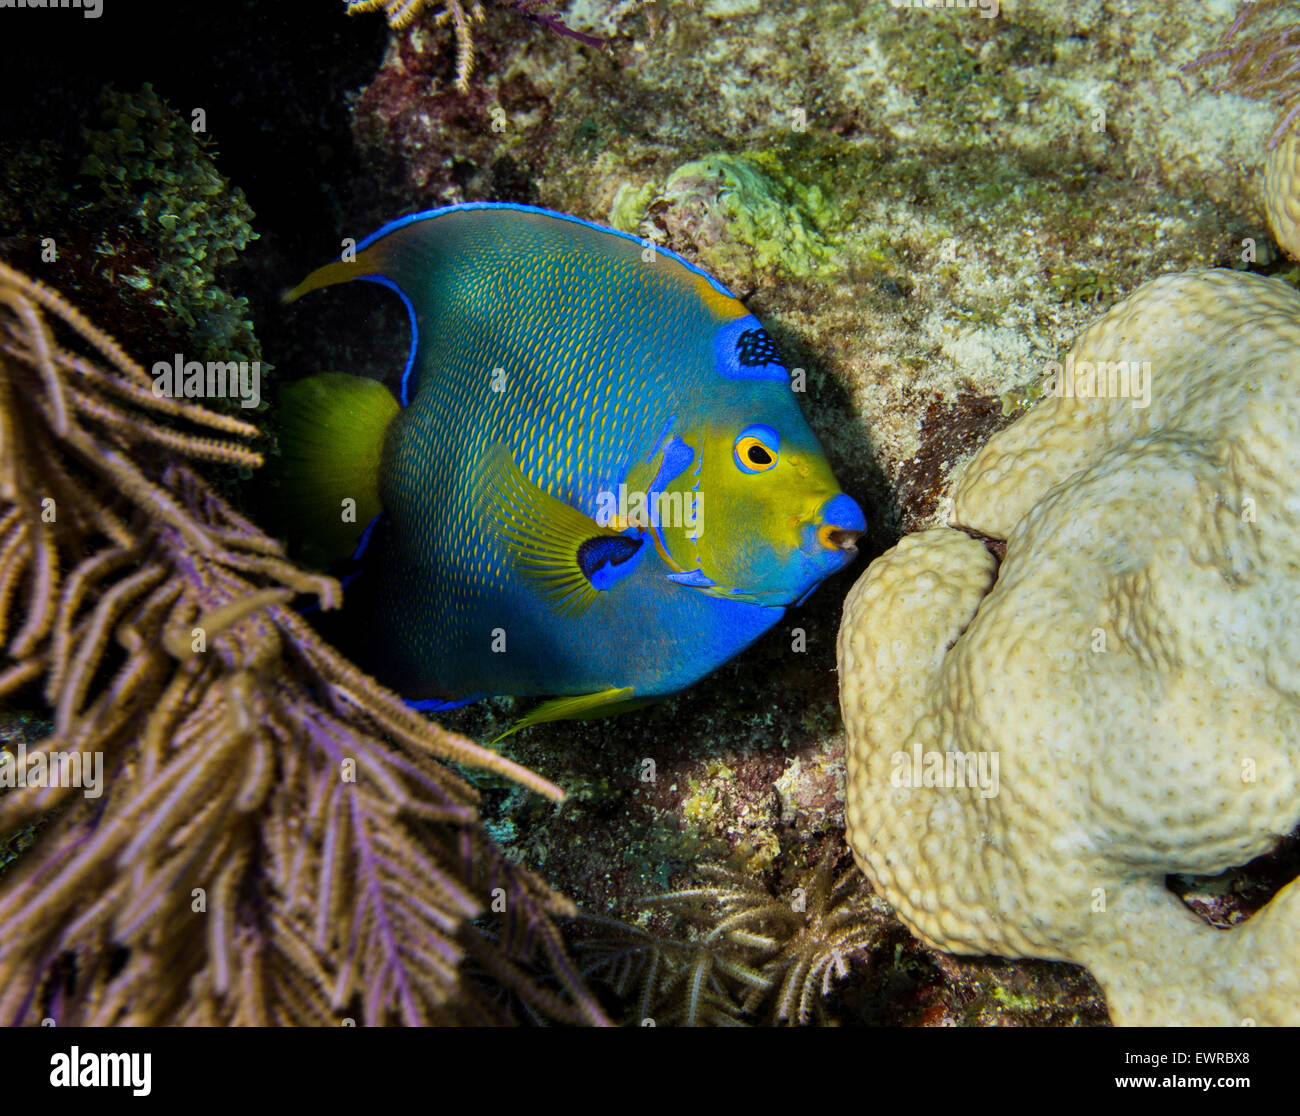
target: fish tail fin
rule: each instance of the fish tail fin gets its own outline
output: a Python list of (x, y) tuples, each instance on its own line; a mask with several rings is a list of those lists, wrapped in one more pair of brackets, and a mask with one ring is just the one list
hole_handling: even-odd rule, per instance
[(277, 509), (281, 512), (288, 534), (304, 545), (304, 558), (325, 564), (354, 555), (369, 525), (383, 510), (380, 492), (380, 471), (387, 432), (400, 409), (396, 399), (380, 381), (338, 373), (325, 373), (297, 381), (282, 389), (279, 399), (280, 429), (278, 438), (281, 454), (273, 472), (279, 487)]

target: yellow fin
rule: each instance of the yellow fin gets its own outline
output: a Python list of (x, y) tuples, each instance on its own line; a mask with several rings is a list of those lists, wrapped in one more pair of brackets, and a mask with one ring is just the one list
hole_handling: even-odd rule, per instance
[(595, 601), (598, 592), (579, 563), (579, 548), (590, 539), (601, 537), (620, 538), (619, 533), (546, 493), (524, 475), (505, 446), (497, 443), (486, 453), (475, 485), (484, 522), (507, 542), (507, 550), (520, 576), (534, 584), (563, 615), (580, 615)]
[(336, 373), (326, 373), (297, 381), (281, 390), (278, 406), (281, 423), (278, 438), (281, 454), (272, 471), (280, 486), (277, 503), (289, 534), (308, 545), (307, 558), (325, 562), (350, 557), (367, 525), (382, 511), (379, 487), (383, 446), (387, 429), (400, 410), (396, 399), (380, 381)]
[(653, 698), (635, 698), (633, 687), (610, 688), (590, 694), (562, 697), (546, 701), (531, 711), (494, 740), (493, 744), (525, 728), (536, 724), (559, 720), (595, 718), (619, 714), (652, 703)]
[(283, 303), (291, 303), (308, 293), (325, 287), (344, 283), (363, 276), (382, 273), (383, 261), (378, 252), (372, 247), (359, 253), (350, 261), (340, 260), (334, 261), (314, 270), (300, 283), (282, 296)]

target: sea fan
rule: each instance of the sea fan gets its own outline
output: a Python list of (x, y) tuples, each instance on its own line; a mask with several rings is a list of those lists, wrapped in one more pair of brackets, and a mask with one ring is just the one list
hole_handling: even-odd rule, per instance
[[(0, 838), (45, 817), (46, 827), (0, 878), (0, 1022), (19, 1025), (50, 1017), (59, 1024), (281, 1023), (510, 1021), (461, 970), (466, 956), (511, 985), (514, 997), (565, 1021), (606, 1021), (573, 972), (551, 918), (574, 908), (529, 872), (507, 864), (477, 825), (476, 792), (446, 761), (492, 770), (557, 800), (562, 792), (539, 776), (418, 716), (322, 642), (289, 603), (307, 593), (329, 608), (340, 601), (337, 582), (296, 569), (275, 543), (216, 494), (190, 462), (255, 467), (252, 425), (156, 394), (149, 374), (59, 296), (0, 263), (0, 696), (51, 708), (55, 731), (23, 756), (0, 752)], [(61, 779), (28, 778), (44, 770), (70, 771), (72, 755), (103, 761), (103, 797), (87, 797)], [(502, 942), (492, 937), (489, 878), (506, 913), (527, 931)], [(545, 943), (532, 970), (530, 940)]]

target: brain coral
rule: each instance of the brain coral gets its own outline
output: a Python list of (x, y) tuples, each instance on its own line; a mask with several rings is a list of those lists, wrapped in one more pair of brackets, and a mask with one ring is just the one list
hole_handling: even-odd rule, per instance
[[(1040, 403), (987, 444), (958, 481), (951, 527), (912, 534), (872, 564), (847, 599), (839, 640), (842, 709), (848, 736), (848, 837), (858, 864), (919, 938), (944, 951), (1069, 960), (1088, 966), (1104, 987), (1114, 1022), (1125, 1024), (1300, 1023), (1300, 881), (1292, 881), (1249, 921), (1226, 932), (1199, 920), (1165, 885), (1166, 873), (1212, 874), (1250, 860), (1300, 823), (1300, 299), (1280, 281), (1218, 270), (1166, 276), (1145, 285), (1084, 332)], [(1001, 561), (973, 534), (1006, 541)]]
[(1265, 165), (1263, 203), (1270, 227), (1278, 243), (1291, 258), (1300, 260), (1300, 134), (1290, 132), (1269, 152)]

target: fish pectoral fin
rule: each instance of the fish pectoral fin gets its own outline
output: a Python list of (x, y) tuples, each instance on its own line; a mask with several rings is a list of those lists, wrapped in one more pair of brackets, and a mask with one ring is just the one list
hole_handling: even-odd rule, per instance
[(635, 698), (633, 687), (612, 687), (590, 694), (561, 697), (546, 701), (532, 710), (494, 740), (493, 744), (523, 729), (533, 725), (557, 720), (597, 718), (619, 714), (651, 703), (654, 698)]
[(507, 449), (499, 443), (490, 448), (475, 484), (485, 521), (505, 542), (509, 556), (520, 577), (536, 586), (562, 615), (579, 615), (592, 605), (599, 592), (609, 588), (632, 568), (627, 563), (642, 549), (644, 539), (619, 533), (547, 493), (524, 475)]

